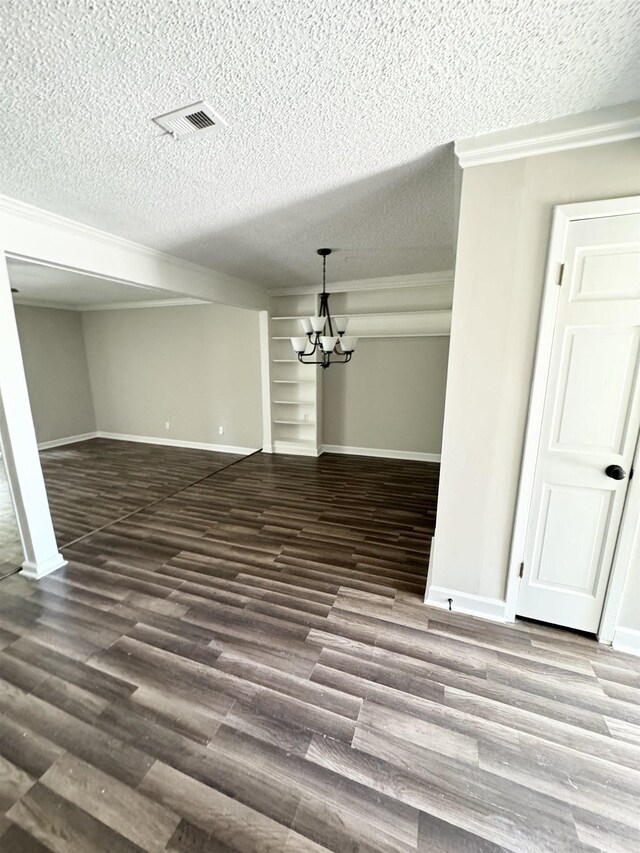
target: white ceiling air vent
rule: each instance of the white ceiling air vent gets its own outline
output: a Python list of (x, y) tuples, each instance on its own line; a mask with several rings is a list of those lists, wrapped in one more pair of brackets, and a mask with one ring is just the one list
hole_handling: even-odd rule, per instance
[(169, 133), (173, 135), (177, 141), (192, 135), (211, 131), (226, 126), (226, 122), (205, 102), (201, 101), (153, 118), (152, 120)]

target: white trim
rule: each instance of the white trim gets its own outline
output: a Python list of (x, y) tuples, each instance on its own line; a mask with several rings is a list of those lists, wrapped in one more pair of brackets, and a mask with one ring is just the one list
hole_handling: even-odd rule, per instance
[[(611, 572), (598, 633), (598, 640), (606, 644), (614, 642), (616, 626), (621, 608), (628, 567), (632, 566), (634, 547), (640, 556), (640, 477), (634, 476), (629, 483), (619, 530), (619, 535), (612, 562)], [(640, 435), (639, 437), (631, 467), (637, 472), (640, 467)]]
[(205, 450), (217, 452), (247, 455), (254, 453), (261, 448), (251, 448), (192, 441), (126, 434), (98, 431), (96, 437), (101, 438), (124, 441), (157, 445)]
[(410, 451), (357, 447), (337, 445), (323, 445), (321, 449), (321, 453), (330, 453), (396, 459), (438, 463), (441, 461), (441, 454), (433, 453)]
[[(94, 240), (98, 240), (112, 247), (119, 247), (151, 259), (166, 261), (185, 270), (200, 273), (205, 272), (210, 273), (215, 272), (216, 278), (225, 280), (232, 284), (243, 280), (204, 267), (153, 248), (146, 246), (67, 217), (62, 216), (11, 197), (0, 194), (0, 211), (39, 223), (63, 229), (68, 232), (89, 237)], [(33, 260), (7, 251), (8, 257), (25, 260)], [(46, 265), (46, 261), (40, 261)]]
[(261, 373), (261, 393), (263, 437), (263, 452), (273, 453), (271, 406), (270, 356), (269, 311), (259, 311), (259, 318), (260, 365)]
[(29, 561), (25, 561), (22, 565), (20, 574), (27, 579), (38, 580), (67, 565), (67, 561), (63, 558), (62, 554), (58, 553), (49, 559), (41, 563), (37, 563)]
[(40, 300), (28, 301), (24, 299), (14, 298), (14, 305), (18, 305), (22, 307), (27, 307), (40, 308), (52, 310), (73, 311), (77, 311), (80, 309), (75, 305), (64, 304), (57, 302), (53, 302)]
[(58, 551), (37, 444), (15, 316), (5, 255), (0, 248), (0, 398), (2, 402), (0, 409), (0, 439), (10, 492), (27, 569), (35, 575), (46, 566), (59, 567), (62, 558)]
[(435, 553), (436, 540), (435, 531), (431, 539), (429, 555), (429, 560), (427, 570), (427, 587), (425, 588), (424, 599), (425, 603), (426, 603), (429, 590), (429, 583), (431, 579), (432, 575), (432, 567), (435, 563), (434, 553)]
[(182, 298), (163, 300), (138, 301), (114, 303), (103, 303), (94, 305), (86, 304), (73, 304), (40, 300), (31, 300), (14, 296), (14, 303), (23, 307), (30, 307), (79, 312), (100, 311), (131, 309), (164, 308), (212, 304), (206, 300), (191, 298)]
[(44, 450), (97, 438), (99, 433), (95, 431), (87, 433), (69, 436), (38, 443), (38, 450)]
[(435, 586), (429, 586), (424, 600), (427, 605), (449, 610), (448, 598), (452, 598), (452, 612), (464, 614), (499, 622), (505, 622), (505, 601)]
[(461, 167), (465, 168), (600, 144), (640, 137), (640, 102), (630, 102), (625, 104), (594, 111), (571, 115), (551, 120), (455, 141), (455, 152)]
[(616, 629), (613, 637), (612, 646), (614, 650), (624, 652), (638, 656), (640, 656), (640, 630), (618, 627)]
[(98, 431), (38, 443), (38, 450), (44, 450), (97, 438), (101, 438), (159, 445), (199, 449), (218, 452), (248, 455), (261, 448), (250, 448), (227, 445), (171, 439)]
[[(117, 303), (106, 303), (93, 305), (89, 304), (81, 304), (72, 309), (83, 312), (117, 310), (156, 308), (164, 308), (203, 305), (213, 304), (205, 299), (187, 298), (176, 298), (176, 299), (123, 302)], [(34, 304), (32, 303), (23, 303), (26, 304)]]
[(317, 457), (321, 454), (314, 445), (310, 444), (306, 445), (299, 442), (282, 440), (274, 440), (273, 445), (273, 453), (287, 455), (296, 455), (313, 457)]
[(168, 293), (173, 297), (178, 296), (258, 310), (266, 308), (268, 292), (263, 287), (151, 248), (0, 194), (0, 247), (9, 258), (30, 262), (95, 276), (108, 281), (115, 281)]
[[(548, 255), (528, 416), (507, 576), (505, 621), (515, 621), (520, 578), (519, 571), (524, 555), (525, 543), (545, 400), (548, 370), (550, 361), (559, 290), (557, 283), (560, 266), (564, 259), (564, 250), (568, 229), (572, 221), (577, 220), (640, 212), (640, 196), (555, 206)], [(628, 567), (618, 557), (619, 551), (617, 547), (611, 571), (609, 586), (604, 604), (598, 637), (601, 642), (611, 642), (615, 621), (621, 605), (625, 579)], [(632, 482), (627, 501), (640, 487)], [(638, 513), (635, 534), (640, 535), (640, 513)]]
[[(452, 269), (436, 272), (384, 277), (328, 283), (327, 288), (331, 293), (417, 287), (453, 286), (454, 276)], [(268, 296), (287, 296), (313, 294), (318, 292), (320, 286), (317, 284), (301, 287), (269, 289)]]

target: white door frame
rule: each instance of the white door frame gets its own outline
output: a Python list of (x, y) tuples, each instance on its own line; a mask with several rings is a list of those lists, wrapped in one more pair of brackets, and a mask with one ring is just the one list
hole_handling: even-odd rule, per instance
[[(515, 621), (520, 579), (520, 567), (523, 560), (546, 393), (547, 382), (560, 289), (557, 285), (569, 227), (572, 221), (635, 213), (640, 213), (640, 196), (555, 206), (554, 210), (540, 318), (539, 329), (516, 509), (508, 568), (505, 613), (505, 621)], [(598, 635), (599, 642), (611, 643), (614, 632), (635, 537), (640, 535), (640, 470), (629, 486), (621, 526), (621, 534), (616, 547)], [(640, 460), (638, 447), (634, 463), (636, 469)]]

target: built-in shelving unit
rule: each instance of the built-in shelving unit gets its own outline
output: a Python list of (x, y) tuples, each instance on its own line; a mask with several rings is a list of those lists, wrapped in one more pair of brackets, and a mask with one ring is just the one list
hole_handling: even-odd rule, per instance
[(274, 452), (317, 456), (320, 448), (318, 428), (318, 414), (320, 410), (318, 401), (319, 381), (317, 369), (300, 364), (291, 347), (290, 337), (299, 333), (300, 324), (294, 315), (301, 317), (315, 312), (316, 294), (307, 294), (303, 296), (285, 297), (272, 299), (272, 309), (270, 319), (270, 357), (272, 440)]
[[(318, 455), (322, 447), (322, 369), (299, 363), (292, 350), (290, 337), (302, 334), (300, 320), (316, 313), (317, 292), (290, 292), (275, 293), (271, 298), (269, 330), (272, 444), (274, 452)], [(363, 340), (396, 337), (444, 336), (450, 334), (453, 279), (451, 272), (333, 285), (329, 285), (331, 315), (349, 317), (349, 333)]]

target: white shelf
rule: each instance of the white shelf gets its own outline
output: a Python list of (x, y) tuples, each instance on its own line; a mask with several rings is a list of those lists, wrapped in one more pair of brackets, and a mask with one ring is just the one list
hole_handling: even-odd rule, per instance
[[(296, 320), (307, 319), (310, 315), (294, 315), (290, 316), (273, 316), (269, 319), (276, 321), (289, 320)], [(345, 315), (337, 314), (340, 316), (347, 316)]]
[(315, 405), (315, 401), (311, 400), (273, 400), (272, 403), (280, 405), (285, 405), (308, 406)]
[(282, 424), (302, 426), (315, 426), (315, 421), (310, 420), (296, 419), (290, 418), (292, 419), (274, 419), (274, 423), (278, 424)]
[[(390, 311), (366, 313), (359, 313), (337, 312), (336, 316), (349, 319), (353, 318), (394, 317), (424, 315), (436, 314), (451, 311), (451, 308), (441, 308), (439, 309), (429, 309), (410, 311)], [(308, 319), (309, 315), (301, 315), (299, 316), (283, 316), (271, 317), (273, 321), (297, 320)], [(292, 336), (288, 336), (284, 338), (274, 337), (274, 339), (288, 339)]]
[(313, 382), (313, 376), (308, 378), (292, 379), (274, 379), (271, 381), (275, 384), (298, 384), (301, 382)]
[(286, 454), (299, 455), (317, 457), (318, 453), (317, 447), (315, 439), (275, 439), (273, 444), (275, 452)]
[(359, 341), (371, 339), (413, 338), (432, 337), (450, 337), (450, 331), (420, 331), (422, 332), (404, 333), (394, 333), (363, 335), (357, 335)]
[[(350, 315), (350, 322), (348, 333), (362, 339), (375, 338), (446, 336), (450, 334), (451, 324), (451, 309), (439, 309), (429, 311), (370, 313), (354, 314)], [(279, 341), (289, 341), (286, 336), (273, 336), (274, 345)]]
[(274, 363), (298, 363), (298, 359), (272, 359), (273, 364)]

